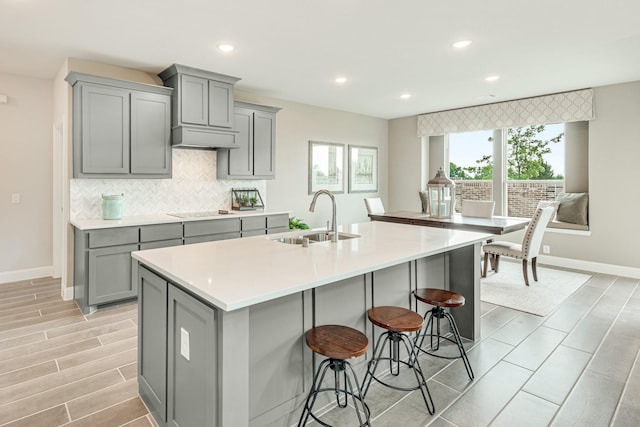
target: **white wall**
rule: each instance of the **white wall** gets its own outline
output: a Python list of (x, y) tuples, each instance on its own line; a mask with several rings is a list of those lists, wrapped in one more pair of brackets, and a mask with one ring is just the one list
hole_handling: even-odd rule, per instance
[(314, 214), (308, 211), (312, 196), (308, 194), (308, 144), (310, 140), (345, 144), (345, 149), (348, 144), (377, 147), (378, 153), (379, 180), (377, 193), (346, 193), (336, 195), (338, 224), (343, 224), (369, 221), (363, 201), (364, 197), (381, 197), (386, 203), (388, 194), (387, 186), (388, 178), (388, 120), (381, 119), (264, 97), (258, 97), (252, 94), (238, 91), (235, 99), (283, 108), (277, 115), (276, 136), (277, 140), (276, 153), (276, 179), (267, 181), (267, 206), (269, 210), (290, 210), (292, 215), (302, 219), (312, 227), (324, 227), (331, 216), (331, 204), (329, 198), (323, 196), (318, 200)]
[[(8, 94), (8, 104), (0, 104), (0, 141), (2, 153), (0, 162), (0, 282), (20, 279), (24, 273), (28, 277), (51, 274), (52, 256), (52, 146), (53, 137), (52, 118), (53, 96), (51, 81), (0, 73), (0, 94)], [(20, 193), (21, 200), (20, 204), (11, 204), (11, 193)]]
[[(640, 239), (640, 222), (636, 218), (640, 208), (640, 197), (637, 192), (638, 176), (638, 160), (640, 156), (640, 135), (637, 124), (640, 117), (640, 82), (629, 83), (595, 88), (594, 98), (596, 119), (589, 122), (589, 178), (590, 206), (589, 211), (590, 235), (563, 234), (551, 232), (545, 234), (543, 244), (551, 246), (551, 256), (558, 258), (552, 263), (563, 263), (568, 266), (585, 266), (597, 271), (610, 271), (622, 274), (637, 275), (640, 267), (637, 244)], [(415, 128), (414, 117), (390, 121), (389, 143), (392, 150), (404, 152), (393, 155), (399, 158), (409, 158), (416, 153), (415, 146), (402, 143), (408, 138), (407, 134)], [(416, 164), (408, 163), (391, 163), (389, 175), (406, 177), (407, 182), (394, 185), (390, 191), (396, 191), (403, 186), (415, 186), (417, 172), (406, 170)], [(522, 240), (522, 233), (513, 233), (500, 239), (518, 241)], [(403, 208), (402, 202), (392, 198), (391, 210)], [(613, 269), (608, 266), (619, 267)]]

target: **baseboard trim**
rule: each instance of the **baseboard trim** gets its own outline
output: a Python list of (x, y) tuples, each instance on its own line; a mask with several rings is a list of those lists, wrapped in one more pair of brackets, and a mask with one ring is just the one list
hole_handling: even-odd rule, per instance
[(13, 282), (25, 280), (29, 280), (44, 277), (51, 277), (53, 274), (53, 266), (44, 266), (30, 269), (18, 270), (6, 272), (0, 272), (0, 284), (3, 283)]
[(63, 300), (68, 301), (74, 299), (74, 288), (71, 286), (67, 287), (63, 287), (62, 290), (61, 295), (63, 299)]
[(636, 268), (602, 263), (580, 260), (544, 255), (538, 255), (538, 263), (554, 266), (576, 269), (598, 273), (614, 275), (638, 279), (640, 279), (640, 268)]

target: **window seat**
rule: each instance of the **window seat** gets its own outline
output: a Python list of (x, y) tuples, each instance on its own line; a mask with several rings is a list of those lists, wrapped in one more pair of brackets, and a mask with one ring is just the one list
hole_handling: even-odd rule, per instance
[(588, 231), (590, 226), (586, 225), (576, 224), (572, 223), (559, 221), (555, 220), (551, 220), (547, 226), (549, 228), (564, 229), (573, 230)]

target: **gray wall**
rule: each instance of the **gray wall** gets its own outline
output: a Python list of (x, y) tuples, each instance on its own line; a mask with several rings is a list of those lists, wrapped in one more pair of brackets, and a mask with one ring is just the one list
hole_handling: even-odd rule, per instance
[[(590, 197), (590, 235), (565, 234), (549, 232), (545, 234), (543, 244), (551, 246), (551, 256), (556, 258), (554, 264), (577, 265), (571, 261), (581, 261), (594, 268), (601, 264), (622, 267), (621, 272), (637, 273), (640, 262), (635, 244), (640, 238), (640, 222), (634, 218), (640, 210), (640, 199), (635, 188), (638, 181), (638, 160), (640, 156), (640, 135), (637, 124), (640, 117), (640, 82), (629, 83), (595, 88), (594, 96), (596, 119), (589, 122), (589, 141), (588, 150), (589, 168), (588, 177)], [(406, 151), (398, 157), (410, 157), (418, 154), (418, 144), (408, 144), (407, 130), (413, 126), (407, 118), (390, 120), (389, 150), (393, 152), (398, 150)], [(397, 185), (390, 185), (390, 194), (401, 190), (401, 180), (416, 179), (417, 172), (413, 164), (394, 164), (390, 166), (389, 174)], [(411, 192), (392, 199), (391, 210), (405, 208), (416, 196)], [(522, 232), (505, 236), (505, 240), (518, 241), (522, 239)]]
[[(0, 104), (0, 143), (2, 147), (0, 162), (0, 282), (1, 284), (4, 272), (30, 270), (40, 275), (51, 274), (52, 256), (52, 133), (52, 108), (53, 92), (50, 80), (46, 80), (0, 73), (0, 94), (8, 95), (8, 104)], [(11, 204), (11, 193), (21, 193), (21, 204)]]
[(378, 147), (378, 193), (346, 193), (337, 195), (337, 224), (344, 224), (368, 221), (363, 200), (366, 197), (381, 197), (384, 203), (387, 203), (388, 164), (389, 155), (387, 142), (388, 134), (388, 120), (269, 98), (256, 96), (245, 92), (237, 91), (235, 99), (283, 108), (277, 115), (276, 136), (276, 180), (267, 180), (267, 206), (269, 210), (290, 210), (292, 215), (302, 219), (312, 227), (324, 227), (331, 216), (331, 203), (325, 196), (318, 200), (314, 214), (308, 211), (312, 196), (308, 194), (308, 144), (310, 140), (345, 144), (345, 150), (349, 144), (374, 147)]

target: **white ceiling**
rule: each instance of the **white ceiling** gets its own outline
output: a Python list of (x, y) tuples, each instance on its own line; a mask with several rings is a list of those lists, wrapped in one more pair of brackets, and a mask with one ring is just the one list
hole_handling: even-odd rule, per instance
[[(416, 0), (7, 0), (0, 0), (0, 72), (52, 79), (66, 57), (76, 57), (157, 73), (174, 62), (242, 78), (237, 89), (282, 99), (385, 118), (395, 118), (427, 112), (636, 80), (640, 80), (640, 0), (468, 0), (446, 1)], [(232, 54), (222, 54), (215, 47), (225, 41), (237, 46)], [(452, 42), (470, 38), (474, 44), (463, 50), (452, 49)], [(346, 75), (350, 81), (340, 87), (333, 80), (338, 75)], [(496, 73), (501, 79), (489, 84), (483, 78)], [(413, 94), (407, 101), (399, 98), (404, 91)]]

